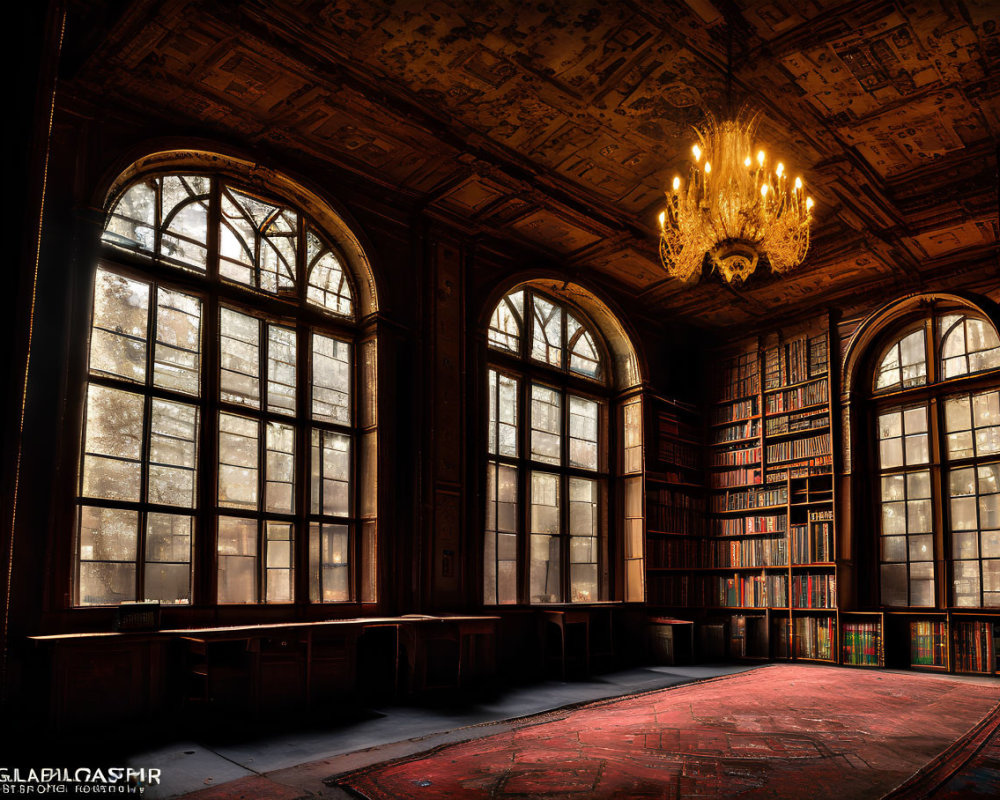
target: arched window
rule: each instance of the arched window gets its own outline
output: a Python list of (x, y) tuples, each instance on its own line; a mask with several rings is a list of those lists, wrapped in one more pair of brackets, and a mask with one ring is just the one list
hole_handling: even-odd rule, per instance
[(363, 513), (359, 499), (359, 449), (368, 449), (361, 428), (373, 428), (373, 378), (357, 362), (373, 358), (360, 344), (355, 283), (338, 240), (297, 204), (293, 193), (215, 171), (144, 172), (135, 168), (111, 196), (94, 283), (74, 555), (74, 605), (91, 607), (144, 599), (170, 605), (341, 602), (371, 599), (374, 587), (365, 585), (360, 560), (374, 558), (372, 512)]
[[(1000, 340), (991, 322), (966, 310), (943, 307), (922, 314), (890, 333), (877, 354), (871, 388), (877, 446), (878, 484), (877, 491), (881, 601), (885, 607), (930, 607), (938, 605), (946, 585), (946, 605), (957, 607), (1000, 607)], [(937, 575), (935, 563), (946, 563), (950, 575)]]
[[(535, 286), (521, 286), (503, 297), (492, 313), (488, 329), (488, 419), (484, 556), (484, 601), (488, 604), (587, 602), (609, 599), (612, 550), (609, 540), (609, 509), (616, 459), (610, 457), (613, 379), (607, 345), (583, 311)], [(627, 405), (632, 448), (640, 453), (638, 400)], [(634, 571), (641, 574), (641, 550)], [(641, 593), (641, 577), (636, 577), (637, 591)], [(638, 477), (633, 488), (642, 494)]]

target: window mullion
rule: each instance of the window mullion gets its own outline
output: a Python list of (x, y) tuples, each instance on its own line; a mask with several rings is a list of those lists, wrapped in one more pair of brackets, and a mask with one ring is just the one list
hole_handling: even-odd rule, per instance
[(530, 507), (532, 499), (530, 491), (531, 482), (530, 467), (530, 382), (526, 376), (522, 374), (518, 376), (518, 453), (519, 457), (518, 480), (519, 535), (517, 539), (517, 556), (520, 567), (517, 571), (518, 589), (519, 602), (530, 603), (530, 538), (531, 534), (530, 517)]
[[(307, 603), (310, 598), (309, 549), (311, 545), (310, 507), (311, 475), (310, 469), (312, 433), (307, 409), (308, 399), (307, 383), (308, 365), (310, 359), (308, 327), (299, 323), (296, 327), (296, 402), (295, 431), (296, 451), (294, 460), (296, 480), (295, 487), (295, 498), (296, 540), (293, 552), (296, 566), (294, 585), (296, 603)], [(322, 599), (322, 584), (318, 587), (318, 596)], [(322, 570), (320, 570), (320, 581), (322, 581)]]
[(218, 280), (220, 196), (220, 180), (214, 177), (211, 182), (208, 217), (207, 244), (208, 248), (207, 267), (209, 278), (203, 301), (201, 332), (202, 373), (200, 406), (202, 422), (199, 439), (199, 464), (198, 493), (200, 500), (196, 517), (196, 538), (194, 571), (195, 579), (195, 604), (214, 605), (218, 599), (217, 510), (218, 438), (220, 405), (220, 312)]

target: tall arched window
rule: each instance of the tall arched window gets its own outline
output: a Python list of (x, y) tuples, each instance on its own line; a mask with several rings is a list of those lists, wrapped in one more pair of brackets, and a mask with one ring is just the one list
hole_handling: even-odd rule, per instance
[(586, 602), (609, 599), (609, 498), (615, 459), (609, 457), (612, 379), (607, 348), (594, 326), (577, 307), (528, 285), (508, 293), (494, 309), (488, 331), (488, 385), (489, 403), (486, 478), (487, 493), (484, 550), (484, 599), (487, 604)]
[(336, 239), (283, 193), (226, 174), (190, 171), (144, 172), (121, 182), (111, 197), (94, 284), (87, 382), (77, 500), (73, 603), (83, 607), (146, 599), (166, 604), (346, 602), (369, 598), (375, 588), (364, 586), (360, 560), (373, 558), (372, 522), (359, 501), (359, 448), (373, 420), (374, 379), (357, 362), (373, 358), (359, 343), (355, 284)]
[[(991, 321), (969, 311), (940, 305), (900, 326), (884, 339), (875, 359), (871, 386), (877, 447), (878, 483), (877, 490), (881, 603), (890, 607), (930, 607), (938, 605), (944, 592), (946, 605), (957, 607), (1000, 607), (1000, 340)], [(937, 574), (936, 564), (947, 564), (948, 575)]]

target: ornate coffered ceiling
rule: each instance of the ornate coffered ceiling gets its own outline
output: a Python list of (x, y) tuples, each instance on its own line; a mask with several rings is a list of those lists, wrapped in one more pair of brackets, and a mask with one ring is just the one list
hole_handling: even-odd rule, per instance
[[(79, 0), (71, 3), (64, 52), (63, 91), (94, 104), (187, 121), (213, 133), (327, 160), (393, 188), (433, 212), (489, 237), (514, 238), (602, 281), (622, 286), (647, 308), (706, 325), (731, 325), (772, 314), (777, 303), (792, 311), (870, 291), (917, 288), (958, 270), (995, 277), (998, 260), (996, 162), (1000, 128), (1000, 38), (996, 0), (926, 0), (834, 3), (823, 0), (676, 0), (500, 2), (485, 0), (281, 0), (241, 2)], [(804, 266), (787, 278), (735, 292), (713, 283), (688, 289), (666, 278), (656, 256), (655, 221), (668, 178), (687, 171), (691, 126), (702, 120), (702, 108), (725, 111), (726, 15), (736, 20), (734, 93), (765, 113), (760, 138), (808, 182), (819, 204), (814, 246)]]

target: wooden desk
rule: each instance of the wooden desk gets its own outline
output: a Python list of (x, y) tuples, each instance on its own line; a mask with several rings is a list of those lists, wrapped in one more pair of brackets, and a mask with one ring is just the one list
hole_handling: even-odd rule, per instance
[[(367, 631), (390, 629), (393, 634), (392, 674), (394, 697), (403, 689), (418, 691), (438, 685), (458, 687), (495, 674), (495, 638), (499, 617), (454, 615), (434, 616), (415, 615), (398, 617), (372, 617), (317, 621), (132, 632), (106, 632), (28, 637), (53, 671), (51, 686), (51, 716), (56, 726), (91, 722), (102, 717), (100, 709), (118, 710), (122, 718), (137, 717), (172, 708), (179, 697), (197, 703), (257, 713), (295, 707), (318, 708), (356, 693), (358, 640)], [(427, 671), (433, 642), (454, 642), (454, 666), (442, 680)], [(409, 644), (407, 652), (410, 682), (401, 688), (403, 641)], [(166, 676), (179, 683), (168, 691)]]
[[(409, 615), (401, 618), (409, 669), (409, 691), (416, 692), (440, 688), (462, 688), (476, 681), (492, 678), (496, 670), (496, 629), (501, 617), (495, 616), (471, 616), (449, 615), (435, 616)], [(436, 650), (439, 656), (442, 648), (454, 649), (454, 672), (449, 666), (443, 670), (433, 663)], [(451, 660), (446, 656), (444, 661)]]

